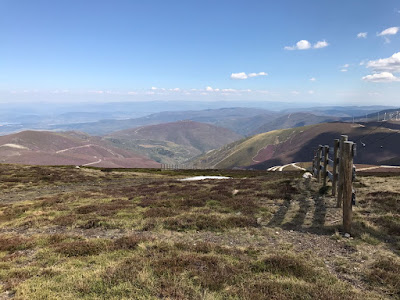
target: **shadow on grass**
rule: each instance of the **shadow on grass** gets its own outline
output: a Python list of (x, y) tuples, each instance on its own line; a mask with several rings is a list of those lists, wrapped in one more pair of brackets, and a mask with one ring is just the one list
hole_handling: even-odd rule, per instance
[[(303, 182), (300, 182), (298, 190), (304, 192), (294, 201), (293, 197), (290, 199), (286, 199), (279, 209), (274, 215), (267, 226), (272, 227), (280, 227), (286, 230), (292, 230), (323, 235), (331, 235), (339, 228), (336, 226), (326, 226), (325, 223), (327, 208), (324, 197), (318, 194), (313, 192), (310, 186), (310, 182), (307, 180)], [(290, 217), (288, 214), (290, 210), (290, 206), (294, 204), (294, 202), (298, 203), (299, 207), (290, 221), (286, 223), (282, 223), (285, 219)], [(312, 212), (311, 226), (305, 226), (307, 215), (311, 213)]]

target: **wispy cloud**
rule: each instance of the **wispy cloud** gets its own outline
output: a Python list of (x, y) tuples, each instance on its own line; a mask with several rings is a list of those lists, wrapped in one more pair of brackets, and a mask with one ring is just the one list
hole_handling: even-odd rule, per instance
[(318, 41), (318, 42), (314, 44), (313, 48), (316, 49), (324, 48), (328, 46), (329, 44), (324, 40), (322, 41)]
[(394, 35), (395, 35), (399, 32), (400, 28), (400, 27), (390, 27), (377, 34), (377, 36), (381, 36), (385, 39), (385, 43), (390, 43), (390, 41), (389, 36)]
[(363, 39), (367, 38), (368, 33), (366, 32), (361, 32), (357, 34), (357, 38), (365, 38)]
[(393, 82), (400, 81), (400, 78), (397, 77), (392, 74), (393, 73), (387, 72), (381, 72), (383, 73), (378, 73), (362, 77), (362, 80), (372, 82)]
[(315, 82), (317, 79), (313, 77), (309, 79), (311, 80), (309, 81)]
[(346, 64), (340, 67), (341, 68), (340, 71), (343, 72), (347, 72), (349, 67), (351, 66), (348, 64)]
[(388, 28), (377, 34), (379, 36), (393, 35), (397, 34), (400, 28), (400, 27), (392, 27)]
[(265, 72), (253, 73), (246, 74), (245, 72), (242, 72), (238, 73), (232, 73), (230, 76), (231, 79), (237, 79), (242, 80), (255, 77), (261, 76), (265, 76), (269, 75)]

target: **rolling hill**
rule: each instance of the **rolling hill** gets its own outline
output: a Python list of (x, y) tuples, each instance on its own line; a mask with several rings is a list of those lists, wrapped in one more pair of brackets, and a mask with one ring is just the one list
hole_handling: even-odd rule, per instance
[(305, 112), (299, 112), (297, 113), (293, 113), (276, 118), (264, 124), (252, 132), (252, 134), (256, 134), (270, 131), (279, 129), (283, 129), (299, 127), (321, 123), (337, 121), (341, 119), (337, 117), (322, 116), (318, 116), (314, 114)]
[(11, 163), (37, 165), (80, 165), (102, 167), (120, 167), (124, 168), (141, 167), (159, 167), (159, 164), (143, 156), (130, 151), (120, 149), (113, 146), (109, 142), (101, 140), (100, 138), (92, 137), (82, 133), (74, 132), (59, 133), (44, 131), (25, 131), (18, 133), (4, 136), (0, 136), (0, 162), (5, 163)]
[(242, 136), (227, 129), (208, 124), (191, 121), (179, 121), (169, 123), (145, 126), (128, 130), (118, 131), (106, 136), (105, 139), (124, 149), (130, 149), (147, 156), (156, 161), (169, 164), (178, 164), (211, 150), (233, 142), (242, 138)]
[(333, 140), (340, 137), (341, 133), (349, 136), (349, 140), (357, 143), (358, 149), (355, 159), (355, 163), (366, 164), (378, 164), (395, 163), (399, 161), (400, 151), (400, 131), (397, 129), (392, 129), (394, 122), (380, 122), (378, 126), (373, 123), (357, 124), (336, 122), (334, 123), (325, 123), (289, 129), (277, 130), (256, 135), (248, 138), (225, 146), (217, 150), (212, 151), (197, 159), (194, 164), (198, 166), (221, 168), (245, 168), (266, 169), (275, 165), (282, 165), (294, 162), (298, 162), (311, 161), (314, 155), (314, 150), (320, 145), (332, 145)]

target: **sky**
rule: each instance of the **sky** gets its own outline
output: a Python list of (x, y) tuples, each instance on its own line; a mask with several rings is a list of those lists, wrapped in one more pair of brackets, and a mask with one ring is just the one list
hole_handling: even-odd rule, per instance
[(182, 100), (211, 101), (280, 101), (298, 103), (314, 103), (322, 105), (400, 105), (400, 0), (338, 0), (332, 1), (310, 0), (266, 1), (184, 0), (180, 1), (158, 0), (135, 1), (106, 0), (0, 0), (0, 103), (46, 101), (50, 102)]

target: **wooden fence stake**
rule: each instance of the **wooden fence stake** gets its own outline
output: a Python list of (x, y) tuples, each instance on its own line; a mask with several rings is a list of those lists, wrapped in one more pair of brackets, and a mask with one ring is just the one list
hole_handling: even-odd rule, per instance
[(317, 156), (317, 167), (316, 165), (317, 170), (317, 174), (316, 174), (318, 182), (320, 182), (321, 176), (321, 160), (322, 150), (322, 146), (320, 145), (318, 149)]
[(343, 176), (343, 172), (342, 168), (343, 164), (342, 162), (343, 150), (343, 146), (346, 141), (348, 141), (348, 136), (346, 135), (341, 135), (340, 143), (339, 148), (339, 170), (338, 179), (337, 204), (337, 208), (342, 207), (343, 197), (343, 183), (344, 185)]
[(352, 183), (353, 161), (353, 142), (349, 142), (345, 141), (342, 148), (343, 152), (341, 156), (342, 175), (341, 176), (343, 180), (343, 187), (342, 191), (343, 195), (343, 228), (345, 233), (351, 233), (352, 215)]
[(327, 170), (328, 162), (329, 150), (329, 146), (327, 145), (325, 145), (323, 149), (324, 156), (323, 157), (323, 186), (326, 187), (327, 183)]
[(334, 160), (333, 167), (333, 171), (332, 192), (332, 196), (336, 196), (337, 184), (338, 176), (338, 172), (337, 168), (338, 164), (338, 155), (339, 139), (335, 139), (334, 142), (334, 149), (333, 162)]

